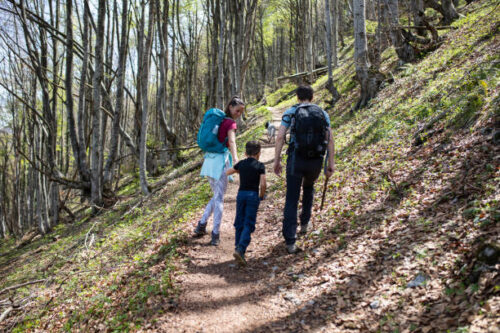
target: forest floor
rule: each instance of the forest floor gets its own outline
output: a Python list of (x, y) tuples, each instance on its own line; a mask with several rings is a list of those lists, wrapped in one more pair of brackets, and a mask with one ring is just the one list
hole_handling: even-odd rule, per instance
[[(448, 248), (468, 247), (460, 240), (468, 227), (445, 222), (435, 229), (432, 222), (418, 223), (409, 227), (401, 222), (411, 217), (402, 210), (396, 210), (397, 203), (390, 199), (366, 210), (363, 228), (329, 236), (319, 209), (320, 194), (316, 193), (311, 232), (297, 242), (305, 250), (295, 255), (287, 254), (281, 234), (283, 199), (283, 193), (261, 203), (256, 230), (247, 253), (248, 267), (240, 268), (232, 256), (234, 249), (234, 231), (235, 203), (238, 181), (230, 184), (226, 195), (220, 247), (209, 246), (209, 236), (199, 239), (191, 238), (179, 250), (182, 259), (177, 280), (181, 288), (180, 294), (171, 311), (159, 316), (144, 327), (146, 331), (197, 332), (290, 332), (309, 331), (332, 332), (353, 332), (400, 331), (438, 332), (460, 327), (461, 323), (470, 322), (469, 332), (498, 332), (500, 325), (500, 296), (488, 299), (476, 291), (491, 288), (498, 282), (498, 275), (491, 273), (480, 283), (467, 288), (446, 286), (447, 268), (453, 263), (445, 254)], [(265, 146), (260, 159), (265, 165), (271, 189), (281, 180), (271, 172), (275, 146)], [(389, 211), (395, 212), (396, 218), (380, 225), (376, 222)], [(483, 311), (478, 311), (468, 302), (480, 296)], [(444, 204), (434, 214), (445, 217), (450, 207)], [(273, 119), (279, 119), (284, 109), (271, 108)], [(185, 232), (190, 235), (198, 220), (185, 225)], [(498, 227), (490, 231), (490, 235), (498, 235)], [(335, 222), (337, 229), (350, 229)], [(434, 265), (424, 263), (429, 255)]]

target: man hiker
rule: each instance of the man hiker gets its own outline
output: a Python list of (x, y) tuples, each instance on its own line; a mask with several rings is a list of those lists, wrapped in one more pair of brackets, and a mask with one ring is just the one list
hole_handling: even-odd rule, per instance
[(286, 175), (286, 198), (282, 231), (288, 253), (293, 254), (300, 250), (295, 246), (297, 226), (297, 210), (301, 187), (303, 188), (302, 205), (302, 211), (300, 215), (300, 234), (307, 234), (312, 207), (314, 191), (314, 184), (322, 169), (324, 156), (327, 151), (327, 163), (325, 169), (325, 177), (329, 178), (334, 172), (334, 143), (328, 114), (318, 106), (312, 103), (314, 90), (309, 86), (303, 84), (297, 88), (296, 93), (299, 103), (286, 110), (282, 118), (281, 124), (276, 138), (275, 155), (273, 169), (278, 176), (282, 173), (281, 152), (285, 139), (287, 130), (290, 129), (290, 140), (287, 152)]

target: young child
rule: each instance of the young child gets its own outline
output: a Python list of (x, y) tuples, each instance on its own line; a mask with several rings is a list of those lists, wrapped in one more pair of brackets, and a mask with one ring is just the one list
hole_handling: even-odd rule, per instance
[(251, 234), (255, 229), (257, 212), (260, 201), (264, 199), (266, 188), (265, 165), (259, 161), (261, 146), (257, 141), (250, 141), (246, 143), (246, 159), (240, 161), (226, 172), (228, 176), (235, 173), (239, 173), (240, 177), (240, 185), (237, 196), (237, 207), (236, 216), (234, 224), (235, 228), (235, 251), (233, 255), (241, 266), (246, 266), (245, 253), (247, 248), (251, 240)]

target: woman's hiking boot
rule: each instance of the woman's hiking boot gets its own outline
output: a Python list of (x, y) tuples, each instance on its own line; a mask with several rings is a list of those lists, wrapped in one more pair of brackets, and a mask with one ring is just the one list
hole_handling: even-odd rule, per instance
[(216, 234), (212, 232), (212, 238), (210, 244), (210, 245), (217, 246), (220, 244), (219, 234)]
[(194, 237), (201, 237), (205, 235), (206, 233), (206, 224), (201, 224), (199, 221), (197, 225), (197, 226), (194, 231)]
[(247, 263), (244, 257), (244, 253), (237, 248), (233, 254), (233, 255), (237, 262), (239, 266), (244, 267), (248, 264)]

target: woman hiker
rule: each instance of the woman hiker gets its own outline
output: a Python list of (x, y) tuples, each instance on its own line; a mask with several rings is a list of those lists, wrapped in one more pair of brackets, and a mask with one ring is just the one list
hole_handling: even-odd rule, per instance
[(238, 162), (236, 143), (235, 139), (236, 137), (235, 132), (237, 128), (236, 120), (241, 116), (244, 110), (245, 104), (240, 98), (235, 96), (229, 102), (224, 110), (226, 117), (220, 125), (218, 133), (218, 140), (221, 142), (226, 142), (229, 151), (222, 153), (205, 153), (203, 165), (201, 171), (201, 176), (207, 176), (209, 181), (213, 196), (205, 208), (204, 213), (201, 219), (198, 223), (194, 231), (194, 237), (200, 237), (206, 234), (206, 228), (208, 219), (213, 212), (213, 223), (212, 236), (210, 244), (215, 246), (219, 245), (219, 232), (223, 211), (223, 203), (229, 177), (225, 174), (228, 169)]

